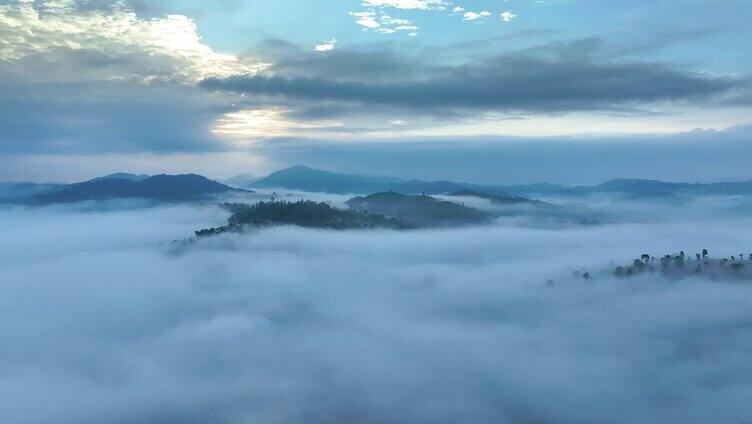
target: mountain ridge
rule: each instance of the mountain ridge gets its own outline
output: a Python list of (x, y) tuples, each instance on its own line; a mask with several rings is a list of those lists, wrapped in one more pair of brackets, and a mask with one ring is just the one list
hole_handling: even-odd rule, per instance
[(752, 180), (704, 183), (669, 182), (647, 179), (615, 178), (596, 185), (588, 185), (573, 186), (543, 183), (504, 185), (485, 185), (444, 180), (428, 181), (417, 179), (407, 180), (385, 177), (373, 177), (325, 171), (299, 165), (277, 171), (252, 183), (249, 188), (275, 188), (328, 193), (333, 194), (367, 194), (389, 191), (405, 194), (445, 194), (465, 190), (497, 196), (506, 197), (535, 194), (559, 195), (583, 195), (595, 193), (622, 193), (634, 195), (642, 193), (652, 196), (668, 193), (708, 195), (717, 194), (752, 194)]
[(24, 202), (31, 205), (46, 205), (60, 203), (74, 203), (83, 201), (137, 198), (150, 200), (170, 202), (196, 200), (204, 197), (238, 190), (196, 174), (187, 174), (175, 175), (159, 174), (141, 180), (101, 177), (79, 183), (67, 185), (58, 190), (29, 197)]
[(299, 165), (276, 171), (250, 184), (247, 188), (283, 188), (287, 189), (314, 192), (324, 192), (334, 194), (345, 194), (383, 191), (392, 185), (402, 181), (396, 178), (385, 178), (335, 173)]

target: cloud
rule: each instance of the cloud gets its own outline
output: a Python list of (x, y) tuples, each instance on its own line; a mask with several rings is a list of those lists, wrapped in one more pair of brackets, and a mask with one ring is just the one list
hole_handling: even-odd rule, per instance
[(119, 2), (110, 7), (79, 1), (21, 2), (0, 5), (0, 54), (4, 59), (0, 64), (1, 85), (0, 104), (7, 105), (0, 119), (0, 125), (5, 129), (0, 136), (0, 153), (196, 152), (226, 149), (210, 132), (214, 120), (233, 109), (232, 100), (225, 96), (206, 96), (206, 92), (195, 88), (194, 83), (208, 76), (225, 76), (240, 73), (254, 73), (267, 66), (254, 58), (220, 53), (203, 43), (192, 20), (182, 15), (171, 15), (149, 19), (140, 18), (134, 10)]
[(490, 16), (491, 16), (491, 13), (487, 11), (482, 11), (478, 13), (474, 12), (465, 12), (463, 16), (463, 20), (468, 21), (473, 21)]
[(411, 20), (394, 18), (382, 11), (378, 12), (370, 11), (362, 12), (348, 12), (350, 16), (354, 16), (357, 24), (362, 26), (364, 31), (372, 30), (378, 33), (385, 34), (391, 34), (403, 31), (414, 31), (420, 29)]
[[(140, 77), (144, 79), (163, 78), (175, 78), (196, 80), (211, 76), (224, 76), (240, 73), (253, 73), (266, 66), (253, 59), (217, 52), (202, 42), (196, 31), (196, 24), (186, 16), (172, 15), (146, 20), (139, 18), (134, 11), (118, 2), (112, 9), (88, 9), (80, 6), (85, 3), (71, 0), (44, 3), (16, 2), (0, 6), (0, 38), (6, 41), (0, 45), (0, 54), (11, 66), (24, 63), (24, 59), (43, 57), (52, 68), (57, 61), (65, 61), (71, 52), (94, 55), (110, 60), (108, 70), (108, 78)], [(130, 66), (136, 57), (140, 61), (139, 66)]]
[(443, 0), (363, 0), (362, 5), (366, 7), (390, 7), (400, 9), (415, 9), (419, 10), (436, 9), (444, 9), (449, 3)]
[(356, 17), (356, 23), (362, 26), (366, 29), (375, 29), (380, 27), (381, 25), (376, 19), (376, 12), (348, 12), (350, 16)]
[(332, 40), (325, 41), (319, 44), (314, 47), (314, 50), (318, 52), (327, 52), (333, 50), (338, 41), (336, 40), (338, 39), (330, 39)]
[(312, 77), (320, 77), (327, 76), (340, 80), (361, 81), (366, 80), (384, 82), (415, 78), (424, 64), (409, 60), (394, 50), (382, 45), (348, 46), (330, 51), (325, 55), (318, 54), (308, 49), (303, 49), (292, 43), (279, 39), (267, 39), (260, 44), (254, 53), (265, 61), (273, 64), (269, 69), (270, 73), (278, 76), (295, 77), (301, 76)]
[(501, 15), (500, 15), (503, 22), (510, 22), (518, 17), (518, 16), (510, 11), (504, 11), (506, 12), (502, 12)]
[[(737, 90), (741, 77), (684, 71), (668, 65), (609, 55), (610, 48), (585, 42), (561, 43), (514, 51), (506, 38), (494, 42), (468, 41), (476, 47), (458, 47), (441, 54), (423, 48), (407, 51), (394, 44), (336, 45), (331, 40), (302, 48), (280, 40), (266, 42), (264, 54), (243, 55), (220, 52), (203, 41), (194, 21), (185, 14), (161, 15), (168, 5), (156, 2), (133, 7), (99, 1), (7, 2), (0, 6), (0, 51), (4, 59), (0, 65), (3, 86), (0, 101), (8, 112), (0, 116), (0, 125), (7, 129), (0, 137), (3, 154), (51, 153), (66, 154), (214, 151), (238, 147), (237, 141), (218, 136), (230, 125), (242, 124), (245, 133), (259, 134), (246, 123), (257, 122), (255, 113), (265, 117), (282, 110), (286, 125), (317, 134), (326, 129), (347, 136), (346, 132), (410, 131), (419, 127), (463, 131), (453, 124), (463, 121), (474, 130), (498, 118), (491, 114), (539, 113), (581, 111), (633, 111), (677, 105), (696, 107), (699, 100), (718, 106), (748, 104), (749, 96)], [(372, 32), (417, 36), (419, 24), (398, 14), (414, 6), (417, 11), (440, 7), (438, 2), (424, 2), (425, 6), (387, 3), (351, 15)], [(200, 87), (222, 88), (211, 92), (195, 89), (197, 82)], [(510, 52), (499, 56), (499, 45)], [(716, 100), (723, 93), (725, 103)], [(305, 120), (326, 119), (325, 123)], [(250, 118), (238, 123), (237, 117)], [(393, 126), (397, 121), (409, 124)]]
[(622, 63), (593, 61), (579, 58), (550, 60), (522, 55), (507, 55), (472, 64), (448, 68), (439, 73), (414, 81), (376, 83), (333, 80), (321, 77), (307, 78), (264, 76), (217, 78), (208, 78), (200, 84), (207, 89), (272, 96), (311, 101), (325, 100), (422, 108), (461, 108), (503, 110), (555, 111), (591, 110), (656, 102), (688, 101), (720, 95), (736, 86), (733, 80), (674, 70), (660, 64), (633, 62)]
[[(613, 46), (598, 38), (586, 38), (563, 43), (535, 44), (500, 55), (491, 53), (469, 62), (460, 52), (472, 48), (462, 45), (448, 51), (423, 49), (409, 55), (401, 54), (386, 44), (345, 46), (321, 56), (281, 40), (266, 40), (255, 53), (260, 60), (274, 64), (265, 72), (255, 76), (208, 79), (199, 85), (213, 92), (245, 97), (242, 102), (284, 108), (292, 120), (323, 119), (342, 123), (334, 126), (311, 122), (315, 127), (306, 130), (312, 138), (345, 138), (356, 135), (361, 138), (448, 136), (461, 137), (484, 135), (587, 135), (597, 133), (660, 133), (686, 131), (699, 127), (721, 129), (744, 121), (743, 112), (727, 111), (723, 105), (734, 96), (738, 97), (748, 83), (746, 78), (695, 72), (656, 62), (640, 62), (628, 57), (613, 56)], [(396, 121), (408, 122), (398, 126), (389, 124)], [(670, 114), (677, 115), (674, 119), (661, 118)], [(715, 110), (700, 109), (715, 104)]]
[[(619, 422), (743, 422), (751, 413), (747, 397), (752, 385), (749, 342), (751, 290), (744, 284), (634, 280), (627, 285), (603, 277), (587, 284), (569, 279), (573, 267), (599, 269), (613, 259), (624, 260), (648, 250), (655, 253), (709, 247), (718, 254), (735, 254), (750, 246), (749, 218), (687, 220), (682, 217), (666, 222), (549, 229), (506, 226), (418, 232), (335, 232), (282, 228), (207, 240), (177, 251), (159, 243), (184, 236), (197, 227), (221, 224), (227, 214), (213, 207), (168, 207), (138, 210), (99, 212), (72, 209), (0, 210), (6, 237), (0, 238), (0, 306), (5, 324), (0, 327), (0, 407), (6, 420), (16, 423), (57, 422), (161, 422), (270, 423), (303, 421), (326, 422)], [(546, 278), (556, 278), (556, 286), (545, 288)]]
[(0, 126), (5, 129), (0, 135), (0, 154), (21, 153), (67, 153), (162, 152), (187, 152), (223, 150), (228, 147), (210, 134), (214, 120), (233, 109), (224, 96), (207, 96), (205, 91), (193, 87), (155, 82), (146, 85), (124, 81), (73, 83), (52, 82), (48, 83), (30, 82), (18, 76), (0, 73), (0, 106), (5, 112), (0, 115)]

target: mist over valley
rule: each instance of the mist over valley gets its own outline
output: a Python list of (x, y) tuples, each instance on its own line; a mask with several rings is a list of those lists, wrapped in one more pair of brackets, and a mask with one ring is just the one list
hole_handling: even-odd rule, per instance
[[(278, 187), (241, 191), (234, 189), (181, 201), (108, 197), (71, 203), (62, 194), (46, 198), (67, 200), (43, 206), (37, 202), (2, 206), (0, 217), (6, 228), (0, 243), (0, 305), (5, 317), (0, 352), (0, 408), (12, 422), (226, 422), (532, 422), (672, 422), (743, 421), (750, 413), (744, 401), (752, 390), (752, 368), (748, 364), (752, 281), (750, 197), (745, 195), (701, 195), (681, 193), (681, 202), (652, 198), (635, 199), (620, 193), (577, 195), (562, 192), (544, 199), (469, 191), (411, 195), (389, 191), (360, 196), (306, 192)], [(611, 405), (630, 406), (615, 418)], [(44, 399), (45, 408), (30, 408), (28, 402)], [(223, 228), (209, 234), (193, 233)]]

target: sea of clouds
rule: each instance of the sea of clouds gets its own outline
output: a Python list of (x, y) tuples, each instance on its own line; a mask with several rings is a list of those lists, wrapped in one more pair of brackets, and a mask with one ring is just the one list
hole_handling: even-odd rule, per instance
[[(214, 206), (96, 207), (7, 208), (0, 210), (0, 407), (3, 422), (16, 423), (379, 423), (386, 422), (589, 423), (618, 422), (742, 423), (752, 418), (752, 284), (691, 280), (665, 281), (656, 276), (626, 280), (597, 276), (597, 272), (647, 252), (657, 255), (683, 250), (692, 254), (706, 247), (719, 256), (752, 251), (752, 223), (745, 198), (705, 199), (675, 205), (602, 201), (589, 205), (611, 218), (599, 226), (512, 225), (507, 219), (484, 227), (407, 231), (333, 231), (280, 227), (209, 238), (187, 244), (169, 242), (192, 235), (193, 230), (224, 224), (228, 213)], [(592, 271), (597, 277), (588, 282), (571, 277), (573, 269)]]

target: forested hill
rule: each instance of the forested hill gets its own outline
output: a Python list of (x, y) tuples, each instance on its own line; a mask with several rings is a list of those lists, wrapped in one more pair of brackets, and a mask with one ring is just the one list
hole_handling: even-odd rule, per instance
[(227, 203), (222, 206), (231, 212), (227, 225), (222, 227), (205, 229), (196, 231), (196, 237), (203, 237), (228, 232), (236, 232), (248, 227), (254, 228), (281, 225), (293, 225), (302, 227), (346, 230), (351, 229), (394, 229), (398, 230), (414, 228), (413, 226), (395, 218), (387, 218), (382, 215), (353, 210), (337, 208), (323, 202), (302, 200), (295, 202), (259, 202), (255, 204)]
[(489, 215), (476, 209), (464, 206), (454, 202), (444, 201), (425, 195), (407, 195), (391, 192), (382, 192), (363, 197), (356, 197), (348, 201), (347, 205), (356, 210), (375, 213), (389, 217), (393, 217), (416, 226), (425, 227), (450, 226), (487, 223), (490, 219)]
[(500, 205), (517, 205), (521, 204), (552, 205), (548, 203), (520, 196), (506, 196), (483, 193), (466, 189), (464, 189), (447, 194), (447, 196), (454, 197), (474, 197), (488, 200), (490, 203)]
[(445, 194), (466, 190), (502, 197), (509, 197), (542, 194), (583, 195), (595, 193), (616, 193), (627, 194), (633, 197), (652, 197), (671, 194), (711, 195), (729, 195), (752, 194), (752, 180), (733, 182), (701, 183), (667, 182), (644, 179), (617, 178), (595, 185), (572, 186), (544, 183), (508, 185), (485, 185), (442, 180), (434, 181), (426, 181), (418, 179), (404, 180), (397, 178), (364, 176), (330, 172), (302, 166), (295, 166), (272, 173), (263, 178), (253, 180), (238, 186), (252, 188), (274, 188), (338, 194), (370, 194), (378, 192), (394, 192), (404, 194), (424, 194), (428, 195)]

